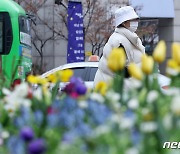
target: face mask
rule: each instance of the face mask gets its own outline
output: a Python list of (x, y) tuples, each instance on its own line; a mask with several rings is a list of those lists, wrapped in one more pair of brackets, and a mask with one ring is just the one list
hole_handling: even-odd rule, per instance
[(138, 21), (130, 21), (130, 27), (128, 29), (133, 32), (135, 32), (137, 29), (138, 25)]

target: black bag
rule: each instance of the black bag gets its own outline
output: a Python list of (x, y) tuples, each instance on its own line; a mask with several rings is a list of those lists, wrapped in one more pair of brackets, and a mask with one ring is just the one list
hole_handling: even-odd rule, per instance
[[(129, 71), (128, 73), (128, 68), (126, 66), (124, 69), (124, 76), (125, 78), (129, 78), (130, 76)], [(123, 45), (121, 43), (119, 47), (119, 48), (123, 48), (125, 52), (125, 49)], [(125, 53), (126, 55), (126, 52)], [(127, 55), (126, 56), (127, 58)]]

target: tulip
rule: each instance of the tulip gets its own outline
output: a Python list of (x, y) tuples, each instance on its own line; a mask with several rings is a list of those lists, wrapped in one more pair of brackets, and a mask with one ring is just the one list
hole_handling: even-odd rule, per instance
[(178, 74), (180, 71), (180, 67), (177, 62), (178, 61), (176, 61), (173, 59), (169, 59), (167, 62), (167, 66), (166, 71), (168, 75), (170, 75), (174, 76), (178, 75)]
[(21, 79), (15, 79), (12, 84), (11, 87), (14, 88), (18, 85), (22, 84), (21, 83)]
[(107, 61), (108, 63), (108, 67), (109, 67), (111, 71), (115, 72), (120, 71), (124, 68), (126, 60), (125, 52), (123, 48), (114, 48), (111, 52), (109, 56)]
[(41, 78), (38, 83), (42, 85), (44, 85), (48, 84), (48, 82), (47, 78)]
[(180, 73), (180, 67), (177, 62), (178, 61), (173, 60), (175, 59), (170, 59), (169, 61), (168, 59), (167, 66), (167, 73), (170, 74), (174, 74), (174, 72), (176, 76), (179, 71)]
[(169, 67), (173, 69), (178, 70), (179, 67), (177, 61), (173, 60), (175, 59), (170, 59), (169, 61), (168, 59), (167, 66), (168, 67)]
[(60, 71), (59, 70), (58, 74), (60, 77), (60, 81), (64, 82), (68, 82), (73, 75), (73, 71), (69, 69), (64, 70)]
[(48, 81), (54, 83), (56, 83), (58, 80), (55, 74), (49, 74), (51, 75), (47, 76)]
[(41, 154), (45, 153), (46, 148), (45, 143), (46, 142), (42, 139), (37, 139), (29, 143), (28, 148), (29, 154)]
[(32, 84), (38, 84), (41, 79), (39, 76), (30, 75), (27, 77), (27, 81)]
[(172, 57), (180, 66), (180, 44), (178, 43), (173, 43), (172, 46)]
[(70, 83), (66, 85), (62, 90), (63, 91), (67, 93), (67, 94), (71, 94), (74, 90), (75, 88), (75, 84), (74, 83)]
[(149, 74), (151, 74), (153, 70), (154, 62), (152, 57), (151, 56), (147, 56), (145, 53), (142, 57), (142, 66), (141, 67), (143, 72), (148, 75)]
[(143, 119), (145, 121), (150, 121), (154, 120), (154, 116), (153, 113), (149, 112), (149, 113), (144, 114)]
[(157, 45), (154, 50), (153, 53), (153, 57), (156, 62), (161, 63), (165, 60), (166, 54), (166, 46), (165, 41), (163, 41), (161, 40)]
[(101, 81), (96, 85), (95, 90), (95, 91), (99, 91), (102, 95), (105, 95), (107, 91), (108, 87), (106, 83), (102, 81)]
[(26, 141), (30, 141), (34, 138), (34, 134), (33, 130), (29, 127), (25, 127), (21, 130), (20, 134), (23, 140), (24, 139)]
[(128, 67), (128, 71), (131, 76), (139, 80), (142, 80), (143, 76), (143, 74), (140, 68), (134, 63), (130, 63), (130, 65)]
[(82, 95), (84, 95), (86, 93), (87, 89), (85, 85), (81, 83), (81, 84), (76, 85), (76, 90), (77, 94)]

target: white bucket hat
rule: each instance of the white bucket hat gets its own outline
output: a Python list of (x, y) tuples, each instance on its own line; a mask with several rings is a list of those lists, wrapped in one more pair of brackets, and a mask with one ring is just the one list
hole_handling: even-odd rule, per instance
[(126, 6), (122, 7), (116, 10), (115, 13), (115, 25), (116, 27), (124, 22), (128, 20), (136, 19), (139, 18), (139, 17), (134, 10), (133, 7), (129, 6)]

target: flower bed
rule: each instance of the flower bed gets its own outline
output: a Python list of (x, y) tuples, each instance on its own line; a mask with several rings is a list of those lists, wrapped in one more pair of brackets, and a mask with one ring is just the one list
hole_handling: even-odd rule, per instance
[[(0, 153), (21, 154), (41, 154), (45, 153), (50, 154), (119, 154), (142, 154), (146, 153), (153, 154), (166, 154), (178, 152), (167, 148), (163, 149), (164, 142), (179, 142), (180, 137), (180, 84), (179, 80), (180, 74), (180, 45), (175, 43), (172, 45), (172, 57), (167, 64), (167, 72), (172, 80), (167, 90), (162, 90), (157, 83), (157, 76), (154, 69), (155, 63), (159, 63), (163, 61), (165, 57), (165, 44), (161, 41), (157, 46), (152, 57), (145, 55), (142, 59), (142, 67), (140, 68), (133, 64), (130, 65), (128, 69), (133, 78), (131, 80), (132, 87), (124, 90), (124, 80), (123, 76), (124, 70), (124, 63), (119, 63), (111, 59), (113, 56), (122, 58), (123, 54), (119, 55), (123, 51), (115, 48), (110, 56), (108, 66), (117, 74), (111, 84), (107, 85), (106, 83), (100, 82), (93, 91), (86, 88), (81, 80), (74, 77), (72, 72), (68, 70), (54, 74), (45, 79), (35, 76), (29, 76), (26, 82), (21, 83), (10, 90), (3, 87), (0, 102)], [(71, 81), (60, 94), (58, 91), (59, 82)], [(52, 90), (48, 90), (49, 80), (55, 84)], [(34, 89), (30, 86), (33, 83), (39, 84), (38, 88)]]

